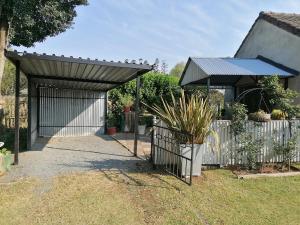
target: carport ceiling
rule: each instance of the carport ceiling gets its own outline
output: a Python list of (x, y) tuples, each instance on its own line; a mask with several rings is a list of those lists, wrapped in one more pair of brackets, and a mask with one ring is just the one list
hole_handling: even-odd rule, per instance
[(86, 59), (61, 56), (51, 55), (12, 51), (6, 51), (5, 55), (10, 60), (15, 63), (19, 60), (21, 71), (34, 83), (40, 86), (64, 88), (82, 89), (93, 90), (106, 91), (131, 80), (153, 69), (153, 65), (149, 65), (146, 61), (138, 63), (134, 61), (129, 62), (125, 61), (124, 63), (111, 61)]

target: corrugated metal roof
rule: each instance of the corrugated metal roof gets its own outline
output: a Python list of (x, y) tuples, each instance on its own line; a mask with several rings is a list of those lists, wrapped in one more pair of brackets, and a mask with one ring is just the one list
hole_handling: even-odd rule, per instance
[(189, 59), (180, 80), (180, 85), (184, 85), (201, 81), (206, 79), (211, 76), (217, 85), (230, 85), (235, 82), (241, 76), (265, 76), (278, 75), (281, 77), (290, 77), (296, 75), (288, 71), (270, 64), (262, 60), (258, 59), (232, 58), (198, 58), (194, 57)]
[(230, 58), (191, 58), (207, 75), (240, 75), (263, 76), (274, 75), (274, 74), (282, 76), (290, 76), (294, 75), (288, 72), (267, 63), (261, 60), (257, 59), (252, 59)]
[(118, 62), (94, 59), (96, 60), (69, 57), (43, 54), (12, 51), (6, 51), (5, 55), (12, 61), (20, 61), (20, 66), (23, 73), (27, 76), (31, 78), (33, 82), (42, 86), (50, 86), (54, 87), (86, 89), (106, 91), (131, 80), (142, 74), (152, 70), (153, 66), (149, 65), (147, 61), (142, 62), (141, 59), (138, 64), (135, 60), (122, 62)]

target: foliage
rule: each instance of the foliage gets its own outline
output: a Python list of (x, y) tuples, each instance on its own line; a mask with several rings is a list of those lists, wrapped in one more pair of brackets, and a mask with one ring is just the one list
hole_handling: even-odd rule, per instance
[(257, 112), (251, 113), (249, 115), (249, 120), (252, 120), (258, 122), (266, 122), (270, 121), (270, 117), (269, 114), (268, 114), (262, 110), (258, 110)]
[(216, 133), (212, 131), (210, 126), (212, 122), (213, 118), (213, 112), (207, 101), (200, 97), (196, 95), (186, 96), (184, 91), (181, 89), (181, 95), (177, 102), (173, 94), (171, 94), (173, 100), (169, 103), (162, 97), (162, 106), (155, 105), (149, 108), (169, 127), (183, 132), (187, 132), (193, 135), (194, 143), (199, 144), (203, 144), (208, 136), (212, 134), (215, 138), (217, 142), (218, 140)]
[(153, 116), (150, 114), (146, 115), (143, 115), (139, 117), (139, 124), (142, 125), (146, 125), (148, 127), (152, 126), (153, 122)]
[(234, 135), (236, 136), (244, 132), (245, 132), (245, 122), (247, 119), (247, 110), (245, 105), (237, 102), (234, 102), (232, 106), (232, 115), (231, 128)]
[[(233, 133), (235, 137), (236, 142), (238, 143), (236, 146), (237, 153), (239, 153), (239, 156), (245, 156), (247, 161), (246, 164), (247, 168), (251, 170), (256, 168), (256, 158), (262, 144), (262, 140), (260, 139), (252, 140), (252, 136), (251, 134), (246, 132), (246, 127), (245, 127), (247, 119), (247, 110), (245, 105), (237, 102), (235, 102), (232, 106), (232, 115), (231, 128)], [(238, 162), (238, 155), (235, 155), (235, 162)]]
[[(13, 151), (14, 147), (14, 138), (15, 132), (14, 134), (14, 129), (10, 129), (4, 128), (4, 132), (2, 133), (0, 133), (0, 141), (5, 143), (3, 147), (7, 149), (9, 151)], [(27, 148), (27, 128), (20, 128), (20, 151), (25, 151)]]
[(131, 95), (127, 94), (126, 94), (122, 96), (121, 95), (120, 100), (121, 104), (125, 107), (131, 107), (133, 104), (134, 103), (133, 98)]
[(300, 109), (299, 105), (295, 105), (294, 102), (295, 98), (299, 95), (296, 91), (288, 89), (285, 90), (280, 82), (280, 78), (277, 76), (272, 76), (268, 77), (264, 77), (259, 83), (260, 87), (262, 87), (268, 98), (269, 102), (274, 110), (275, 108), (280, 109), (286, 114), (287, 114), (288, 118), (292, 118), (296, 116), (300, 111)]
[(294, 136), (288, 140), (286, 144), (283, 144), (279, 142), (275, 142), (274, 145), (273, 150), (275, 154), (276, 155), (282, 157), (282, 169), (284, 169), (286, 165), (290, 171), (290, 167), (291, 161), (296, 155), (297, 141), (297, 136)]
[(180, 62), (176, 64), (171, 70), (169, 74), (173, 76), (180, 77), (181, 77), (182, 74), (185, 67), (185, 63), (184, 62)]
[(286, 116), (284, 112), (282, 110), (278, 109), (273, 109), (271, 115), (271, 119), (276, 120), (282, 120), (286, 118)]
[(11, 154), (11, 151), (7, 150), (9, 149), (3, 148), (1, 149), (0, 150), (0, 154), (4, 155), (8, 155)]
[[(178, 93), (179, 88), (178, 84), (179, 78), (172, 76), (168, 76), (164, 74), (157, 72), (150, 72), (141, 77), (140, 101), (145, 103), (151, 106), (155, 104), (161, 104), (160, 96), (164, 96), (167, 101), (171, 101), (171, 92), (173, 92), (177, 98), (179, 91)], [(112, 90), (109, 93), (110, 108), (117, 118), (121, 114), (123, 110), (123, 106), (121, 102), (122, 96), (126, 95), (130, 95), (134, 100), (136, 95), (136, 84), (135, 80), (133, 80)], [(145, 108), (142, 104), (141, 110), (145, 110)]]
[[(2, 79), (1, 90), (1, 94), (4, 95), (13, 95), (15, 91), (15, 67), (11, 62), (7, 60), (5, 63), (4, 73)], [(20, 88), (21, 90), (27, 88), (27, 81), (26, 77), (22, 74), (21, 73), (20, 82)]]
[(1, 21), (4, 21), (9, 24), (9, 34), (10, 44), (17, 46), (24, 45), (22, 46), (28, 47), (32, 46), (36, 42), (41, 42), (48, 36), (54, 36), (64, 31), (70, 27), (74, 18), (76, 15), (75, 7), (79, 5), (86, 5), (88, 0), (63, 0), (59, 1), (55, 0), (42, 1), (36, 0), (3, 0), (1, 7), (2, 10), (1, 15)]
[(247, 168), (250, 170), (256, 169), (256, 162), (258, 154), (260, 151), (262, 144), (263, 144), (262, 139), (257, 139), (253, 140), (252, 137), (252, 135), (247, 133), (243, 133), (240, 137), (240, 146), (238, 149), (238, 153), (240, 153), (242, 157), (245, 156), (246, 158), (247, 163), (246, 164)]
[(117, 124), (117, 117), (111, 112), (109, 112), (107, 116), (107, 119), (108, 127), (115, 127)]

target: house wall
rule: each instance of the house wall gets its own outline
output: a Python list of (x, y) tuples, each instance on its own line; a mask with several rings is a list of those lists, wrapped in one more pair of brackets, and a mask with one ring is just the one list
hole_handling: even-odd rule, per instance
[(198, 80), (206, 78), (207, 76), (195, 63), (191, 60), (189, 65), (187, 69), (184, 77), (181, 83), (182, 86)]
[(29, 124), (28, 129), (27, 133), (28, 131), (27, 149), (30, 151), (38, 136), (38, 122), (37, 124), (38, 116), (38, 110), (37, 95), (38, 95), (36, 86), (32, 83), (31, 84), (29, 80), (28, 89), (31, 89), (27, 91), (29, 95), (28, 100), (28, 106), (29, 104), (28, 111), (28, 122)]
[[(276, 62), (284, 65), (295, 70), (300, 71), (300, 37), (292, 34), (264, 20), (261, 19), (257, 21), (252, 30), (238, 52), (237, 51), (236, 57), (245, 58), (255, 58), (259, 55), (261, 55)], [(300, 76), (289, 79), (289, 88), (296, 90), (300, 93)], [(300, 97), (297, 99), (297, 103), (300, 104)]]

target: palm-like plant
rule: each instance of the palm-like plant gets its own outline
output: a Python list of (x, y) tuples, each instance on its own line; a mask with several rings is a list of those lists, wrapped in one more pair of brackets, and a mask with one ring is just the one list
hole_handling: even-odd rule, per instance
[(211, 124), (213, 119), (213, 109), (209, 105), (207, 100), (199, 97), (198, 95), (193, 94), (190, 96), (186, 96), (184, 90), (181, 90), (181, 95), (177, 102), (172, 92), (171, 95), (173, 100), (169, 103), (162, 98), (161, 97), (162, 106), (154, 105), (153, 107), (147, 106), (169, 127), (175, 129), (179, 131), (187, 132), (193, 135), (193, 140), (195, 144), (203, 144), (208, 136), (211, 135), (215, 138), (215, 142), (219, 143), (218, 136), (211, 128)]

